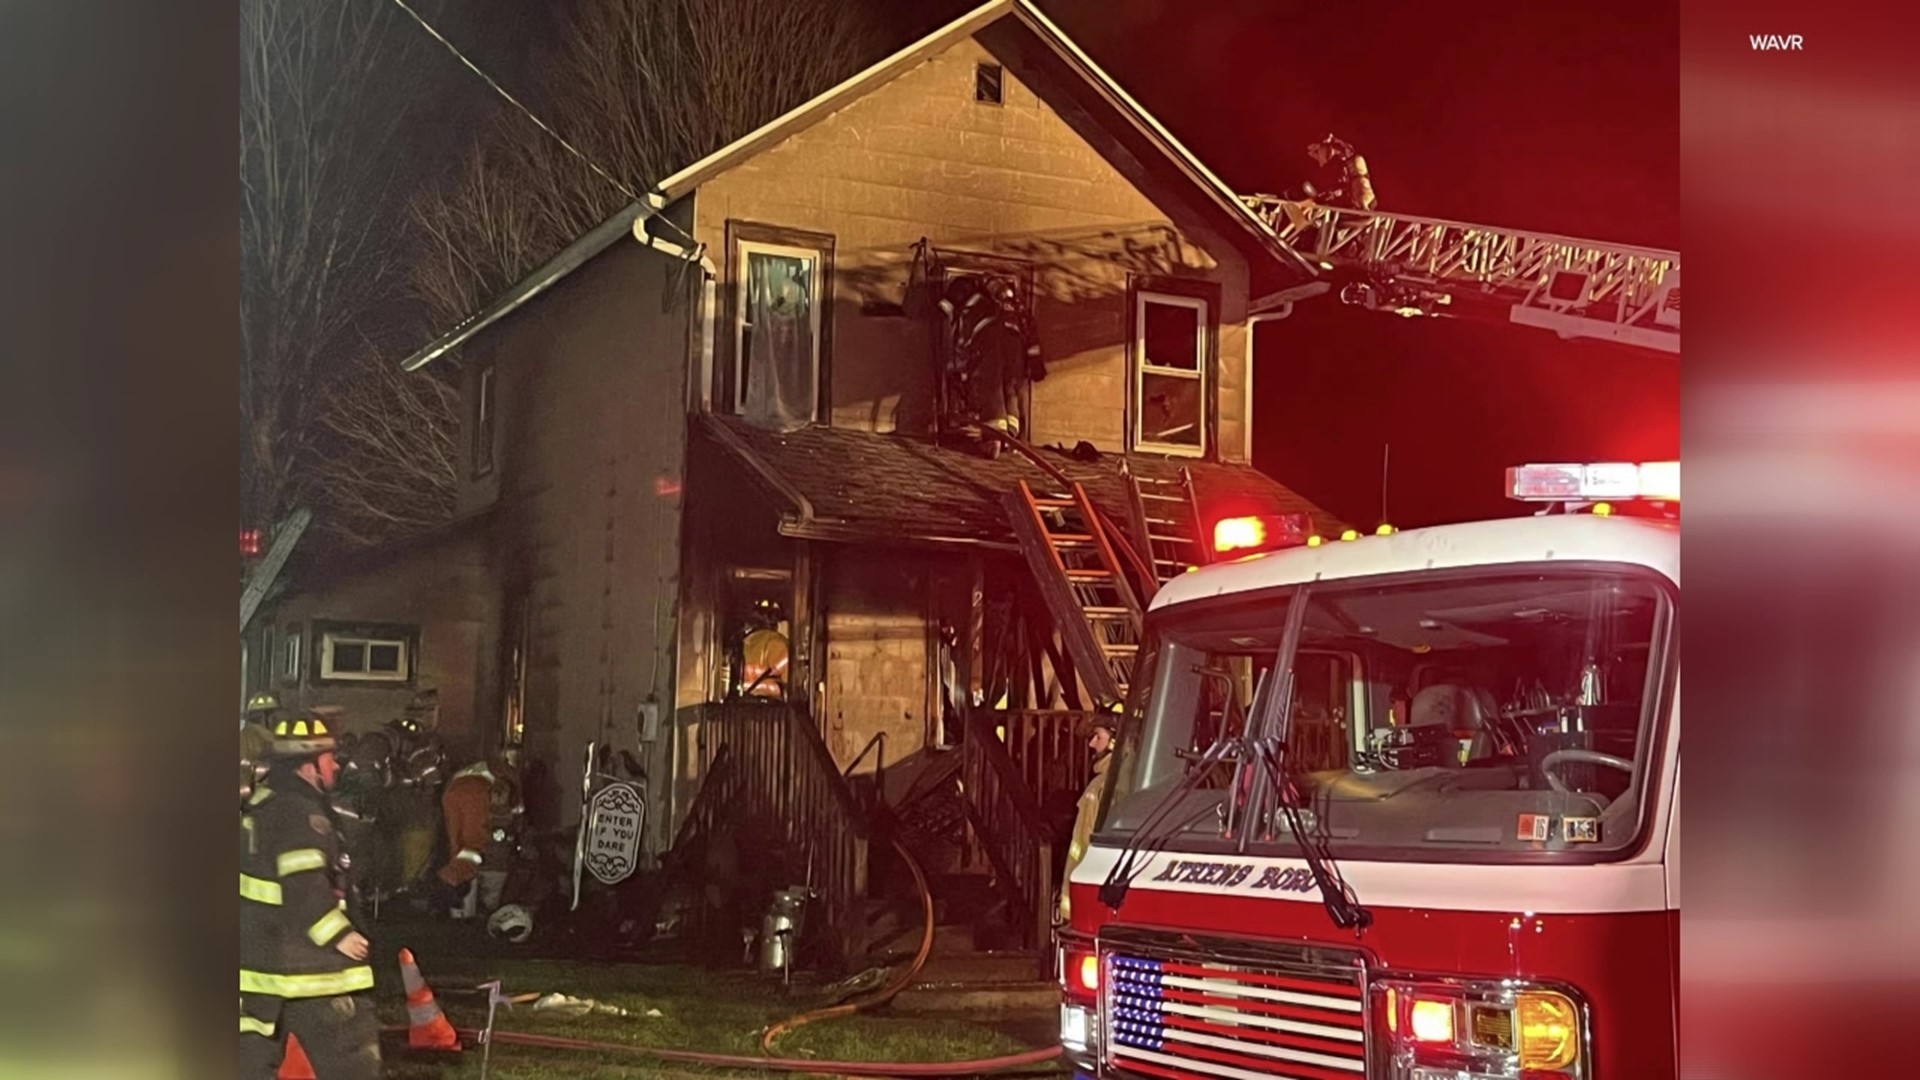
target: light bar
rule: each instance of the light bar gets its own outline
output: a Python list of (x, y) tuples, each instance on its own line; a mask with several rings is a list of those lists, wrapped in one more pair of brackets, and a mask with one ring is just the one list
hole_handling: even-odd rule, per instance
[(1575, 502), (1601, 500), (1644, 500), (1678, 502), (1680, 498), (1679, 462), (1575, 464), (1532, 464), (1510, 468), (1507, 472), (1507, 493), (1510, 498), (1525, 501)]

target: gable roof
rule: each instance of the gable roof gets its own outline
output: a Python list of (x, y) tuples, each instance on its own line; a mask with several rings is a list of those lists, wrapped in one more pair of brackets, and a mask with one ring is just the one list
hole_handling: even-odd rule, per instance
[(1197, 201), (1222, 227), (1222, 234), (1301, 278), (1315, 278), (1317, 269), (1289, 246), (1247, 205), (1029, 0), (992, 0), (804, 103), (660, 181), (653, 189), (571, 244), (489, 304), (401, 363), (404, 370), (415, 371), (460, 345), (551, 286), (628, 233), (645, 243), (686, 255), (697, 254), (650, 237), (646, 220), (715, 176), (772, 147), (962, 41), (989, 31), (988, 49), (1005, 62), (1014, 59), (1001, 52), (1015, 53), (1022, 62), (1067, 71), (1091, 91), (1092, 99), (1123, 127), (1127, 142), (1145, 148), (1161, 170), (1186, 179), (1199, 197)]
[[(780, 533), (801, 538), (858, 543), (981, 544), (1013, 550), (1017, 545), (1002, 502), (1021, 480), (1045, 489), (1058, 485), (1017, 453), (990, 459), (905, 436), (815, 425), (783, 433), (756, 427), (737, 417), (702, 414), (694, 424), (702, 439), (728, 453), (784, 502)], [(1051, 449), (1040, 452), (1061, 473), (1082, 484), (1097, 505), (1124, 521), (1129, 498), (1120, 465), (1148, 480), (1173, 480), (1186, 468), (1201, 504), (1235, 514), (1307, 514), (1320, 535), (1338, 536), (1347, 524), (1250, 465), (1108, 453), (1088, 462)]]

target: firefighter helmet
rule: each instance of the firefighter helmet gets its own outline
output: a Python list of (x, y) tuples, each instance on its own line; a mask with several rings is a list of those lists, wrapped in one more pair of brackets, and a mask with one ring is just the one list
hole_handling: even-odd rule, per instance
[(245, 708), (245, 714), (251, 717), (260, 714), (272, 712), (280, 707), (277, 695), (270, 691), (263, 691), (252, 694), (248, 699)]
[(337, 741), (327, 722), (318, 714), (308, 713), (302, 715), (283, 718), (273, 724), (273, 751), (276, 757), (285, 758), (316, 756), (337, 750)]
[(492, 937), (503, 938), (514, 943), (523, 943), (531, 936), (533, 929), (532, 914), (520, 904), (507, 904), (494, 912), (487, 922), (487, 931)]

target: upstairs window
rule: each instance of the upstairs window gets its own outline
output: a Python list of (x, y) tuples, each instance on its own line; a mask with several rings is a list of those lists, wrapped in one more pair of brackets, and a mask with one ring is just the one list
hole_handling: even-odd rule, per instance
[(476, 377), (475, 398), (470, 455), (472, 477), (478, 479), (493, 473), (496, 419), (495, 402), (495, 367), (490, 364), (479, 370)]
[(1208, 420), (1210, 309), (1205, 298), (1144, 291), (1137, 292), (1132, 346), (1133, 392), (1132, 436), (1135, 449), (1187, 456), (1203, 456), (1208, 446)]
[(735, 225), (729, 276), (735, 302), (732, 362), (728, 370), (729, 392), (725, 397), (736, 413), (756, 424), (778, 430), (790, 430), (819, 420), (824, 395), (829, 317), (826, 308), (831, 299), (832, 237), (759, 226)]
[(999, 105), (1004, 104), (1004, 73), (1001, 65), (993, 63), (978, 63), (976, 67), (975, 90), (975, 102), (984, 104)]

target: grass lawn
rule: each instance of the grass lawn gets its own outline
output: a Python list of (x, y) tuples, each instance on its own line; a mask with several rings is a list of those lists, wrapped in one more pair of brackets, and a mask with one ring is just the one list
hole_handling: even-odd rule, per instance
[[(822, 1003), (817, 994), (787, 993), (776, 979), (669, 964), (608, 963), (536, 959), (445, 925), (382, 927), (374, 944), (382, 1022), (405, 1025), (406, 1019), (395, 954), (402, 944), (413, 949), (429, 985), (456, 1028), (480, 1028), (486, 1020), (484, 997), (458, 992), (498, 977), (506, 994), (557, 992), (618, 1006), (638, 1015), (563, 1016), (522, 1005), (498, 1010), (497, 1029), (623, 1044), (758, 1056), (760, 1035), (768, 1026)], [(1047, 1045), (1054, 1018), (1029, 1015), (961, 1018), (889, 1017), (883, 1013), (817, 1021), (787, 1033), (775, 1046), (778, 1056), (825, 1060), (899, 1062), (963, 1061), (1013, 1054)], [(508, 1080), (547, 1080), (564, 1077), (733, 1077), (793, 1075), (763, 1071), (720, 1070), (658, 1061), (638, 1054), (544, 1049), (495, 1044), (488, 1076)], [(480, 1053), (473, 1047), (457, 1057), (413, 1055), (403, 1049), (405, 1040), (387, 1039), (387, 1076), (407, 1080), (446, 1080), (480, 1076)], [(1028, 1069), (1026, 1076), (1062, 1076), (1057, 1068)]]

